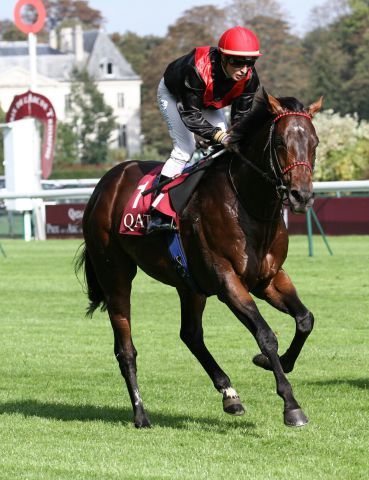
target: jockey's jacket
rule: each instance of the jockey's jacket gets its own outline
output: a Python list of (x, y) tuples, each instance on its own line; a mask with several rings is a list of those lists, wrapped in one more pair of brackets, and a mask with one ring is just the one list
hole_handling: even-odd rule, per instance
[(249, 68), (245, 78), (237, 82), (228, 76), (221, 65), (221, 55), (216, 47), (197, 47), (188, 54), (177, 59), (169, 64), (164, 74), (164, 82), (169, 91), (175, 96), (179, 113), (183, 122), (190, 131), (210, 141), (220, 128), (212, 126), (203, 116), (202, 109), (217, 109), (231, 105), (231, 123), (233, 124), (250, 111), (254, 94), (260, 83), (255, 67)]

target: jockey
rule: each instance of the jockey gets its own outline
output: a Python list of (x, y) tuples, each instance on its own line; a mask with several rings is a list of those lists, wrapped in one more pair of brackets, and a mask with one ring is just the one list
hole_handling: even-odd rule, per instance
[[(227, 147), (229, 139), (224, 111), (224, 107), (231, 105), (231, 120), (232, 124), (250, 111), (254, 94), (259, 85), (259, 79), (254, 65), (258, 57), (262, 55), (259, 50), (259, 41), (254, 32), (241, 26), (237, 26), (227, 30), (222, 34), (217, 47), (197, 47), (188, 54), (177, 59), (169, 64), (159, 84), (157, 96), (160, 110), (168, 126), (169, 133), (173, 142), (173, 149), (161, 172), (160, 182), (181, 173), (183, 169), (191, 164), (191, 158), (196, 148), (195, 134), (211, 144), (221, 144)], [(172, 229), (171, 219), (153, 209), (147, 231)]]

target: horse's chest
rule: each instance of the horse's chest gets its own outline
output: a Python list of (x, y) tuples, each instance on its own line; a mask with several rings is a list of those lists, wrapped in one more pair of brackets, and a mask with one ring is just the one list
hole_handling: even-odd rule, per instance
[(277, 273), (280, 267), (279, 263), (276, 260), (275, 256), (269, 253), (263, 257), (260, 262), (260, 266), (259, 271), (257, 277), (259, 281), (265, 281), (270, 279), (274, 277)]

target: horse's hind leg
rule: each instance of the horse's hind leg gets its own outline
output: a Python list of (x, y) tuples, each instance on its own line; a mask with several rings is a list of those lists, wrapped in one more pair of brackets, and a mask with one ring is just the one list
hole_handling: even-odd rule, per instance
[(134, 414), (134, 423), (136, 427), (150, 427), (150, 422), (145, 410), (140, 394), (137, 381), (137, 371), (136, 360), (137, 352), (134, 346), (131, 335), (130, 303), (131, 287), (132, 281), (136, 274), (137, 269), (136, 265), (123, 251), (119, 251), (119, 258), (109, 258), (109, 262), (105, 262), (105, 266), (104, 275), (98, 278), (105, 279), (101, 282), (107, 301), (107, 308), (114, 334), (114, 352), (122, 375), (126, 383), (131, 401)]
[(202, 316), (205, 306), (206, 300), (205, 296), (196, 294), (186, 290), (178, 291), (181, 302), (181, 326), (180, 337), (208, 374), (216, 389), (223, 394), (223, 408), (225, 412), (234, 415), (240, 415), (244, 414), (244, 408), (235, 389), (232, 386), (229, 378), (219, 366), (210, 353), (204, 343), (202, 323)]
[[(298, 296), (295, 288), (286, 272), (280, 270), (267, 287), (261, 291), (255, 292), (258, 297), (263, 299), (282, 312), (290, 314), (295, 320), (296, 326), (295, 334), (290, 346), (280, 358), (281, 364), (285, 373), (291, 372), (307, 338), (313, 329), (314, 321), (313, 314), (303, 305)], [(271, 366), (267, 357), (262, 354), (257, 354), (253, 360), (254, 364), (268, 370), (271, 370)]]

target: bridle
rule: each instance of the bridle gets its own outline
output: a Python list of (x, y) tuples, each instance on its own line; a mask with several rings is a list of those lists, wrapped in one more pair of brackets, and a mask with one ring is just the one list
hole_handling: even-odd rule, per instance
[[(294, 168), (301, 167), (307, 168), (313, 174), (313, 167), (307, 161), (295, 161), (284, 168), (281, 167), (277, 152), (275, 141), (275, 128), (278, 121), (283, 118), (290, 116), (301, 116), (312, 120), (312, 116), (305, 112), (286, 111), (273, 118), (271, 124), (267, 144), (265, 145), (264, 152), (269, 152), (268, 164), (269, 162), (269, 168), (272, 173), (272, 177), (270, 174), (259, 167), (238, 151), (237, 154), (240, 158), (259, 174), (265, 181), (275, 186), (278, 196), (283, 204), (288, 195), (286, 195), (287, 189), (283, 177)], [(232, 166), (232, 158), (229, 164), (229, 175), (232, 187), (239, 198), (240, 198), (231, 172)], [(265, 220), (273, 220), (271, 219), (262, 219)]]
[[(307, 161), (295, 161), (284, 168), (282, 168), (278, 157), (275, 141), (275, 128), (278, 121), (283, 118), (290, 116), (301, 116), (307, 118), (311, 121), (312, 117), (311, 115), (305, 112), (286, 111), (274, 117), (271, 123), (267, 144), (265, 146), (264, 151), (269, 153), (268, 163), (270, 172), (273, 174), (271, 175), (260, 168), (239, 152), (237, 152), (238, 156), (252, 168), (256, 171), (263, 177), (265, 181), (274, 185), (280, 198), (283, 199), (287, 188), (284, 182), (284, 176), (293, 169), (299, 167), (305, 167), (313, 174), (313, 168)], [(230, 171), (231, 181), (233, 181)]]
[[(274, 118), (271, 124), (268, 143), (267, 142), (266, 149), (269, 145), (270, 157), (269, 159), (272, 172), (273, 172), (276, 179), (280, 179), (287, 173), (294, 168), (301, 166), (305, 167), (309, 169), (312, 174), (313, 170), (309, 163), (304, 161), (296, 161), (289, 165), (283, 169), (282, 168), (279, 161), (274, 140), (274, 135), (276, 123), (282, 118), (290, 116), (301, 116), (307, 118), (311, 121), (312, 117), (310, 114), (303, 112), (299, 112), (287, 111), (280, 114)], [(277, 165), (279, 172), (278, 176), (273, 164)]]

